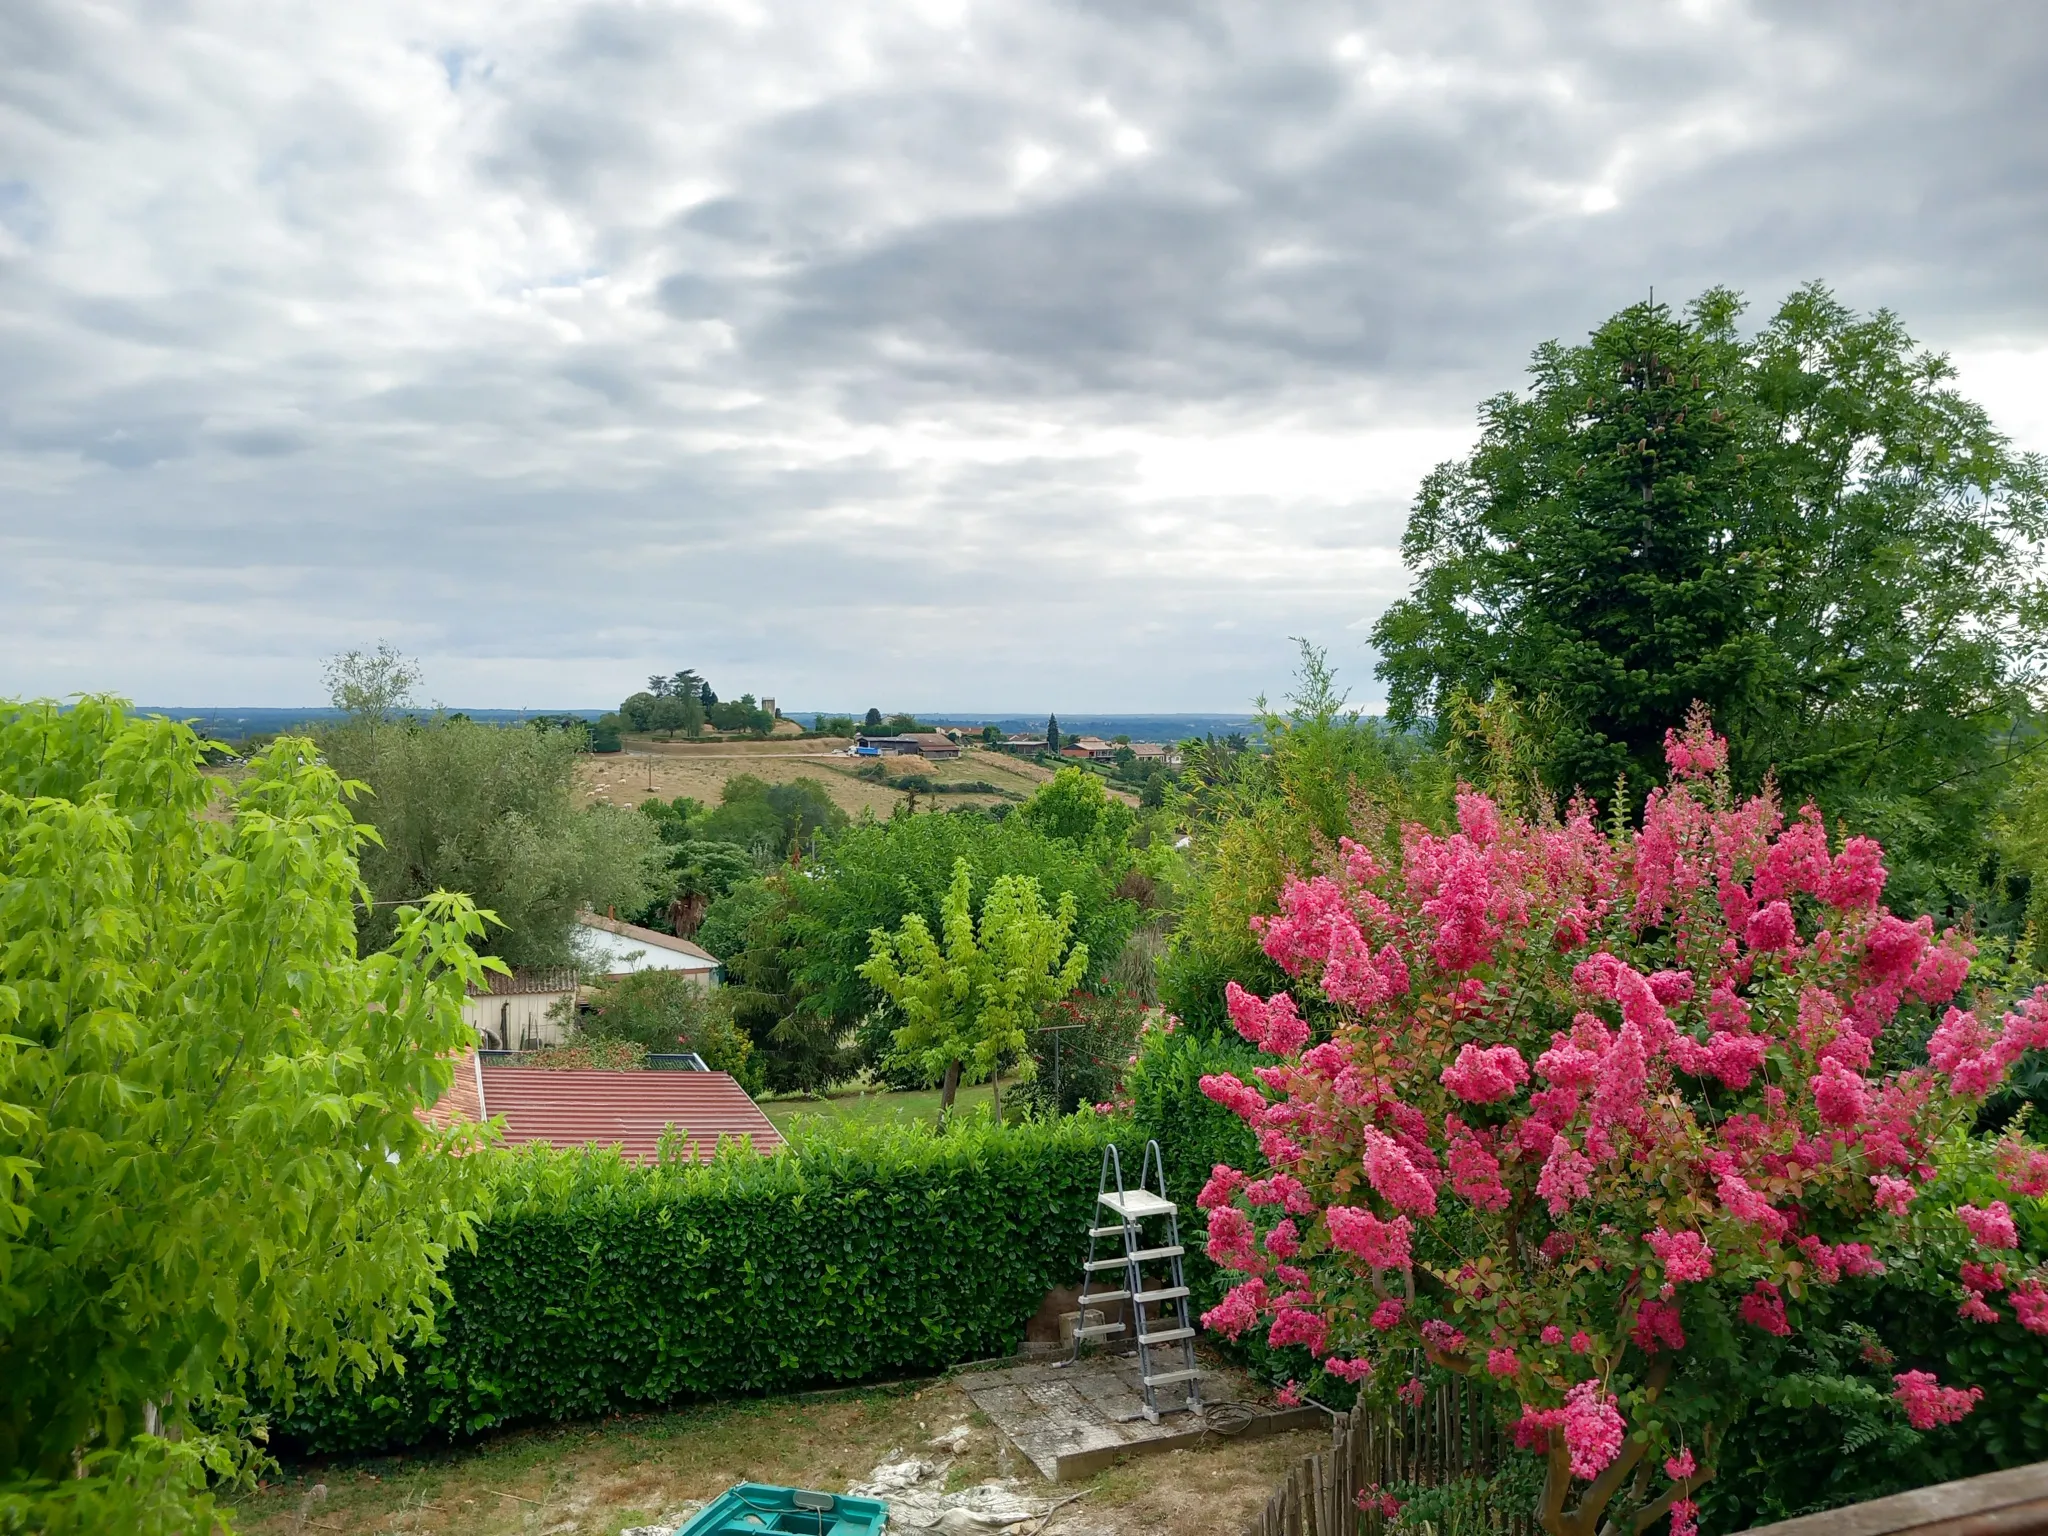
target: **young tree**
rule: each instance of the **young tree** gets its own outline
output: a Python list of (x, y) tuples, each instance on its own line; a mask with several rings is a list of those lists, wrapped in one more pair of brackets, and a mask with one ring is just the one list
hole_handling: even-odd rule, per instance
[(1475, 453), (1434, 470), (1421, 488), (1402, 548), (1418, 583), (1374, 627), (1395, 722), (1447, 717), (1458, 695), (1483, 701), (1499, 683), (1549, 712), (1544, 778), (1555, 791), (1606, 794), (1622, 772), (1644, 787), (1662, 779), (1661, 731), (1697, 699), (1729, 735), (1736, 780), (1754, 786), (1771, 769), (1786, 792), (1912, 837), (1925, 858), (1974, 864), (1985, 809), (2048, 653), (2048, 592), (2038, 560), (2048, 521), (2041, 460), (2015, 455), (1981, 409), (1958, 395), (1947, 360), (1921, 352), (1890, 313), (1858, 317), (1816, 284), (1795, 292), (1753, 339), (1740, 335), (1738, 296), (1712, 289), (1678, 317), (1663, 305), (1636, 304), (1601, 326), (1583, 346), (1538, 348), (1531, 391), (1488, 400)]
[(971, 867), (960, 859), (942, 907), (940, 936), (935, 938), (920, 914), (909, 914), (894, 935), (878, 927), (870, 933), (871, 954), (859, 973), (900, 1008), (907, 1022), (896, 1033), (897, 1050), (920, 1061), (929, 1076), (942, 1077), (941, 1118), (950, 1111), (964, 1070), (974, 1080), (998, 1071), (1004, 1056), (1024, 1051), (1026, 1026), (1047, 1006), (1073, 991), (1087, 971), (1087, 945), (1069, 943), (1075, 921), (1075, 902), (1067, 893), (1049, 913), (1035, 879), (1013, 875), (999, 876), (984, 899), (978, 924), (971, 905)]
[(412, 706), (414, 693), (424, 676), (420, 664), (381, 640), (373, 653), (353, 649), (333, 656), (324, 664), (323, 675), (332, 706), (356, 721), (381, 722)]
[(433, 892), (395, 914), (389, 950), (359, 954), (351, 909), (362, 896), (355, 856), (370, 834), (350, 817), (347, 787), (302, 738), (283, 738), (254, 758), (231, 800), (211, 814), (199, 743), (184, 726), (127, 716), (115, 701), (89, 697), (68, 711), (51, 704), (0, 705), (0, 1055), (0, 1492), (0, 1529), (85, 1531), (214, 1529), (208, 1475), (231, 1475), (254, 1454), (231, 1430), (252, 1391), (287, 1400), (297, 1380), (394, 1366), (400, 1342), (427, 1325), (441, 1258), (471, 1237), (470, 1160), (444, 1154), (474, 1143), (434, 1131), (415, 1116), (450, 1087), (450, 1053), (475, 1040), (460, 1015), (465, 985), (486, 979), (472, 945), (484, 923), (465, 898)]
[[(1948, 1256), (1965, 1318), (1993, 1323), (2007, 1304), (2027, 1328), (2048, 1333), (2048, 1282), (2014, 1262), (2013, 1211), (1992, 1193), (2048, 1194), (2048, 1152), (1966, 1135), (1985, 1096), (2024, 1054), (2048, 1044), (2048, 987), (1993, 1024), (1951, 1003), (1971, 971), (1971, 941), (1886, 912), (1881, 849), (1862, 837), (1833, 850), (1811, 805), (1788, 828), (1771, 798), (1738, 799), (1730, 788), (1727, 744), (1698, 716), (1666, 742), (1672, 785), (1651, 795), (1641, 832), (1601, 832), (1580, 800), (1563, 823), (1506, 816), (1485, 795), (1462, 793), (1453, 835), (1406, 828), (1397, 869), (1346, 839), (1337, 873), (1290, 881), (1259, 934), (1267, 955), (1311, 993), (1314, 1009), (1229, 988), (1232, 1021), (1277, 1061), (1249, 1084), (1230, 1074), (1203, 1078), (1201, 1089), (1254, 1127), (1269, 1170), (1259, 1179), (1219, 1165), (1202, 1193), (1212, 1258), (1247, 1275), (1203, 1321), (1233, 1337), (1268, 1318), (1272, 1344), (1306, 1344), (1331, 1374), (1385, 1394), (1422, 1391), (1408, 1361), (1489, 1379), (1513, 1405), (1516, 1441), (1548, 1458), (1539, 1516), (1553, 1536), (1645, 1530), (1668, 1513), (1674, 1536), (1688, 1536), (1724, 1430), (1795, 1368), (1816, 1401), (1896, 1404), (1914, 1431), (1957, 1420), (1977, 1398), (1921, 1369), (1886, 1372), (1874, 1339), (1860, 1357), (1827, 1337), (1827, 1290), (1899, 1256)], [(1950, 1213), (1920, 1215), (1942, 1168), (1977, 1197)], [(1925, 1067), (1908, 1064), (1928, 1029)], [(1314, 1044), (1310, 1015), (1332, 1031)]]

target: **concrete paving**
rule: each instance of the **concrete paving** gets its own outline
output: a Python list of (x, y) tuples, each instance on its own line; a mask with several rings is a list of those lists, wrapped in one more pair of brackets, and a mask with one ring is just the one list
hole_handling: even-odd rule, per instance
[[(1136, 1355), (1094, 1354), (1074, 1364), (1045, 1360), (956, 1377), (956, 1384), (1044, 1477), (1055, 1483), (1091, 1476), (1122, 1456), (1185, 1448), (1214, 1433), (1206, 1417), (1187, 1411), (1183, 1387), (1160, 1388), (1161, 1423), (1153, 1424), (1144, 1419)], [(1199, 1385), (1205, 1406), (1228, 1402), (1249, 1411), (1217, 1415), (1217, 1425), (1229, 1424), (1230, 1432), (1256, 1436), (1318, 1424), (1326, 1417), (1314, 1407), (1280, 1408), (1270, 1406), (1270, 1395), (1241, 1372), (1204, 1366)]]

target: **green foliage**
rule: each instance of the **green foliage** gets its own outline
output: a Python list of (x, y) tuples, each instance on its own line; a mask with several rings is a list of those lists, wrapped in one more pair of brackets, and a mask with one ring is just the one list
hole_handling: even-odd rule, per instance
[(418, 661), (405, 657), (388, 644), (381, 641), (374, 652), (351, 650), (331, 657), (322, 669), (331, 704), (355, 721), (375, 723), (389, 719), (411, 707), (414, 693), (424, 676)]
[(695, 1397), (775, 1391), (921, 1372), (1012, 1350), (1049, 1288), (1072, 1283), (1085, 1254), (1084, 1222), (1111, 1122), (1083, 1115), (1064, 1121), (1003, 1127), (966, 1119), (939, 1136), (922, 1127), (818, 1126), (772, 1157), (732, 1148), (710, 1164), (631, 1168), (609, 1152), (552, 1153), (540, 1148), (492, 1158), (497, 1203), (472, 1252), (453, 1255), (433, 1341), (411, 1349), (406, 1374), (302, 1400), (275, 1423), (283, 1440), (310, 1451), (354, 1450), (470, 1437), (496, 1425), (640, 1410)]
[(958, 859), (941, 911), (941, 934), (935, 938), (921, 913), (908, 914), (895, 934), (879, 928), (870, 933), (871, 956), (859, 969), (862, 977), (896, 1005), (905, 1020), (894, 1036), (896, 1052), (920, 1061), (929, 1081), (945, 1076), (948, 1106), (960, 1076), (976, 1082), (996, 1071), (1005, 1057), (1023, 1053), (1026, 1029), (1051, 1004), (1072, 991), (1087, 972), (1087, 945), (1070, 943), (1077, 915), (1072, 893), (1062, 894), (1049, 912), (1035, 878), (1019, 875), (998, 876), (975, 912), (971, 899), (972, 871), (965, 858)]
[(1046, 1028), (1030, 1031), (1027, 1038), (1032, 1071), (1018, 1097), (1044, 1114), (1069, 1115), (1084, 1106), (1111, 1103), (1122, 1093), (1128, 1060), (1136, 1050), (1147, 1015), (1142, 1001), (1131, 991), (1078, 992), (1059, 1003), (1045, 1014)]
[[(1802, 1346), (1751, 1414), (1732, 1427), (1720, 1456), (1720, 1476), (1701, 1493), (1708, 1528), (1728, 1531), (2048, 1458), (2048, 1346), (2020, 1327), (2000, 1296), (1990, 1298), (2003, 1320), (1992, 1325), (1963, 1320), (1956, 1311), (1964, 1293), (1955, 1278), (1962, 1259), (1977, 1256), (1946, 1213), (1962, 1200), (1986, 1201), (2000, 1192), (1947, 1160), (1942, 1176), (1915, 1201), (1921, 1243), (1880, 1278), (1809, 1290), (1794, 1316)], [(1960, 1424), (1922, 1433), (1901, 1425), (1889, 1395), (1891, 1372), (1928, 1369), (1944, 1380), (1981, 1387), (1985, 1397)], [(2048, 1214), (2037, 1200), (2013, 1202), (2021, 1250), (2002, 1256), (2019, 1269), (2048, 1256)]]
[[(1188, 1209), (1218, 1163), (1254, 1172), (1263, 1166), (1257, 1143), (1249, 1127), (1231, 1111), (1202, 1094), (1199, 1084), (1204, 1075), (1231, 1073), (1249, 1079), (1254, 1067), (1274, 1061), (1234, 1035), (1205, 1035), (1184, 1029), (1146, 1031), (1137, 1062), (1126, 1074), (1124, 1088), (1137, 1138), (1159, 1140), (1168, 1195)], [(1224, 1272), (1194, 1247), (1183, 1262), (1189, 1285), (1202, 1308), (1215, 1304), (1230, 1283)]]
[(852, 737), (862, 729), (850, 715), (818, 715), (813, 718), (812, 733), (822, 736), (839, 737)]
[(547, 1046), (521, 1054), (520, 1064), (545, 1070), (580, 1071), (585, 1070), (634, 1071), (646, 1069), (649, 1051), (642, 1043), (632, 1039), (578, 1040)]
[[(370, 834), (350, 817), (346, 786), (302, 738), (282, 738), (253, 761), (225, 816), (210, 814), (199, 743), (183, 725), (127, 717), (118, 702), (89, 697), (68, 711), (51, 704), (0, 705), (0, 1331), (0, 1529), (206, 1529), (216, 1518), (204, 1482), (247, 1465), (250, 1449), (214, 1427), (233, 1423), (244, 1395), (387, 1365), (429, 1315), (437, 1266), (472, 1236), (470, 1163), (413, 1115), (449, 1087), (448, 1053), (475, 1039), (460, 1015), (464, 987), (485, 977), (471, 946), (484, 924), (467, 900), (439, 892), (392, 915), (393, 948), (359, 958), (351, 909), (360, 892), (355, 855)], [(174, 1445), (145, 1430), (152, 1415), (185, 1437)]]
[(775, 725), (775, 716), (757, 705), (754, 696), (748, 693), (733, 701), (709, 703), (705, 710), (705, 716), (711, 725), (721, 731), (766, 736)]
[(1459, 695), (1483, 700), (1498, 682), (1551, 708), (1543, 778), (1555, 788), (1606, 794), (1623, 772), (1640, 790), (1663, 779), (1662, 732), (1699, 699), (1730, 738), (1737, 781), (1754, 786), (1772, 769), (1793, 805), (1809, 797), (1883, 840), (1894, 859), (1894, 903), (1908, 892), (1939, 904), (1975, 887), (1986, 815), (2048, 648), (2048, 594), (2035, 559), (2048, 524), (2041, 460), (2014, 455), (1982, 411), (1955, 392), (1947, 360), (1921, 352), (1890, 313), (1858, 317), (1816, 284), (1796, 291), (1752, 340), (1738, 333), (1739, 298), (1712, 289), (1679, 318), (1663, 305), (1637, 304), (1605, 323), (1583, 346), (1538, 348), (1531, 391), (1485, 402), (1480, 447), (1425, 480), (1403, 542), (1418, 584), (1374, 628), (1395, 721), (1447, 716)]
[(1024, 820), (1049, 837), (1063, 839), (1089, 852), (1097, 861), (1110, 866), (1124, 861), (1123, 852), (1136, 823), (1135, 813), (1122, 802), (1109, 795), (1100, 777), (1076, 765), (1059, 769), (1052, 780), (1035, 792), (1020, 813)]
[(590, 1010), (578, 1016), (577, 1035), (588, 1042), (630, 1042), (651, 1053), (696, 1052), (713, 1071), (729, 1072), (752, 1092), (762, 1087), (760, 1067), (753, 1059), (753, 1042), (734, 1020), (734, 1009), (725, 987), (711, 988), (688, 973), (652, 968), (621, 977), (589, 994)]
[(839, 830), (848, 824), (847, 814), (833, 802), (825, 785), (815, 779), (801, 778), (772, 785), (751, 774), (730, 776), (722, 788), (720, 805), (689, 825), (694, 838), (729, 843), (748, 850), (760, 860), (786, 859), (794, 846), (807, 845), (814, 835)]
[(701, 945), (720, 957), (727, 971), (721, 999), (732, 1011), (735, 1023), (755, 1045), (755, 1059), (770, 1091), (817, 1092), (846, 1075), (851, 1064), (840, 1038), (845, 1031), (834, 1020), (798, 1006), (798, 988), (792, 974), (795, 940), (792, 934), (791, 878), (786, 872), (736, 885), (707, 912), (698, 935)]
[(615, 714), (605, 714), (590, 728), (589, 751), (600, 754), (614, 754), (623, 750), (619, 717)]
[(869, 935), (877, 928), (894, 930), (914, 911), (932, 928), (940, 925), (940, 907), (958, 860), (968, 861), (976, 888), (987, 891), (998, 876), (1031, 876), (1047, 899), (1074, 898), (1076, 941), (1086, 946), (1099, 975), (1114, 961), (1138, 921), (1137, 905), (1115, 894), (1124, 870), (1105, 867), (1071, 841), (1048, 837), (1019, 814), (997, 821), (974, 811), (856, 823), (822, 849), (818, 863), (788, 885), (789, 912), (783, 937), (796, 1008), (840, 1037), (880, 1009), (889, 1033), (902, 1022), (883, 1009), (884, 999), (857, 971), (869, 954)]
[(1401, 823), (1443, 824), (1455, 782), (1444, 757), (1420, 737), (1390, 728), (1351, 709), (1322, 650), (1300, 641), (1300, 665), (1284, 713), (1259, 704), (1265, 752), (1225, 740), (1184, 744), (1183, 787), (1168, 798), (1168, 808), (1189, 828), (1193, 843), (1177, 899), (1179, 924), (1160, 969), (1160, 1000), (1189, 1026), (1209, 1034), (1226, 1029), (1222, 988), (1232, 979), (1263, 994), (1286, 987), (1288, 981), (1258, 948), (1250, 920), (1273, 908), (1286, 873), (1313, 873), (1342, 836), (1364, 837), (1389, 851)]
[(640, 911), (654, 894), (664, 853), (648, 820), (616, 806), (576, 806), (573, 779), (581, 743), (569, 733), (494, 727), (456, 718), (393, 722), (357, 721), (318, 732), (319, 749), (342, 777), (367, 783), (371, 796), (359, 805), (360, 818), (377, 828), (378, 840), (361, 851), (361, 874), (376, 904), (361, 913), (358, 932), (366, 949), (390, 943), (397, 907), (440, 889), (466, 892), (501, 921), (484, 944), (513, 966), (551, 966), (571, 963), (570, 930), (577, 909)]

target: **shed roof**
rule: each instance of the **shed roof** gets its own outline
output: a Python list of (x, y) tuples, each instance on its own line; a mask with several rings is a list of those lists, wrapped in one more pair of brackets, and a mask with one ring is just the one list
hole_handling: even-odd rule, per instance
[(672, 1124), (687, 1140), (692, 1156), (699, 1160), (709, 1159), (722, 1136), (745, 1136), (757, 1152), (772, 1152), (783, 1144), (779, 1131), (729, 1074), (712, 1072), (567, 1070), (526, 1067), (478, 1067), (483, 1113), (503, 1118), (506, 1144), (546, 1142), (558, 1147), (619, 1145), (629, 1160), (653, 1162), (664, 1129)]

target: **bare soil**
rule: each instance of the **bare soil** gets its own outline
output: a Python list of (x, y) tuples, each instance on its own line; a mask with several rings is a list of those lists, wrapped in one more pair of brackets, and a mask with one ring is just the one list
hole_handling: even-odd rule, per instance
[(895, 1450), (933, 1457), (930, 1442), (965, 1422), (970, 1427), (947, 1472), (948, 1489), (1005, 1477), (1025, 1479), (1031, 1495), (1050, 1498), (1088, 1490), (1046, 1521), (1047, 1536), (1173, 1536), (1244, 1531), (1286, 1469), (1303, 1455), (1328, 1446), (1325, 1433), (1299, 1431), (1257, 1440), (1217, 1439), (1198, 1448), (1129, 1459), (1088, 1482), (1052, 1488), (1000, 1438), (953, 1384), (938, 1382), (716, 1404), (587, 1424), (507, 1433), (465, 1450), (299, 1465), (234, 1504), (236, 1529), (261, 1536), (296, 1536), (313, 1531), (362, 1536), (613, 1536), (623, 1528), (681, 1521), (690, 1509), (741, 1480), (836, 1490), (863, 1480)]

